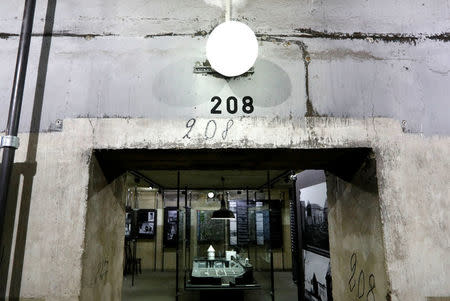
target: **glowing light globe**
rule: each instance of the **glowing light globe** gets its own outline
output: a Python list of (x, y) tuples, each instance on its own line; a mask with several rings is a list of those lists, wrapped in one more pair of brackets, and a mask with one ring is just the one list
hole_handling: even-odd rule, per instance
[(213, 69), (224, 76), (231, 77), (240, 75), (248, 71), (254, 64), (258, 55), (258, 43), (254, 33), (246, 24), (235, 21), (228, 21), (221, 24), (214, 29), (210, 35), (207, 42), (206, 51), (207, 58)]

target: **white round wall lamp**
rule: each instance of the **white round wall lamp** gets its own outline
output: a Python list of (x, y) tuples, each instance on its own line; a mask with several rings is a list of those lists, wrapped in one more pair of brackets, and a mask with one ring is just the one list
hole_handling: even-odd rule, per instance
[(207, 58), (213, 69), (217, 72), (228, 77), (233, 77), (241, 75), (248, 71), (254, 64), (258, 55), (258, 43), (255, 34), (246, 24), (236, 21), (226, 21), (215, 28), (210, 35), (207, 42), (206, 51)]

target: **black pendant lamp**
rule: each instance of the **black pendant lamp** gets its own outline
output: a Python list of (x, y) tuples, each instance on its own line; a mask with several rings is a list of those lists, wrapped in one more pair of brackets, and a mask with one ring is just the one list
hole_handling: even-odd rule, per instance
[(224, 179), (222, 176), (223, 192), (221, 196), (221, 207), (220, 209), (213, 212), (211, 219), (231, 219), (235, 218), (235, 216), (233, 212), (228, 209), (227, 209), (224, 197), (225, 193), (224, 186)]

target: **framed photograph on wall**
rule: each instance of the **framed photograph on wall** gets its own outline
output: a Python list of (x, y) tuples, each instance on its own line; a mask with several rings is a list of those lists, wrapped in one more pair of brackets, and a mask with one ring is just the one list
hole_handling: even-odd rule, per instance
[(332, 290), (331, 271), (330, 258), (318, 254), (310, 251), (303, 250), (304, 265), (305, 271), (304, 279), (305, 291), (305, 300), (313, 300), (332, 301)]
[(143, 239), (152, 239), (155, 237), (156, 231), (156, 210), (154, 209), (139, 209), (137, 213), (137, 222), (138, 234), (138, 238)]
[(125, 221), (125, 238), (128, 239), (131, 237), (132, 227), (132, 211), (131, 207), (126, 207), (126, 211), (125, 216), (126, 216)]
[(326, 182), (322, 183), (300, 189), (300, 199), (301, 211), (303, 215), (303, 229), (304, 249), (311, 251), (326, 257), (329, 257), (329, 245), (328, 222), (328, 208), (327, 197)]
[(178, 228), (178, 212), (176, 207), (166, 207), (164, 210), (164, 237), (163, 241), (164, 247), (176, 247), (177, 242)]
[(331, 292), (332, 286), (329, 243), (327, 190), (326, 183), (321, 183), (305, 187), (300, 189), (300, 210), (301, 218), (300, 222), (302, 226), (303, 248), (305, 300), (313, 300), (332, 301), (332, 296)]

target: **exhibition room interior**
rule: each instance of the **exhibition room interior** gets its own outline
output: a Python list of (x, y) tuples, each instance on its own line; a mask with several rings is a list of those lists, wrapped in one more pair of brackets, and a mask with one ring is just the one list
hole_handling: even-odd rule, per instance
[[(114, 283), (121, 285), (122, 300), (303, 300), (297, 296), (304, 293), (306, 300), (332, 300), (332, 284), (330, 257), (333, 253), (328, 236), (328, 216), (327, 181), (338, 178), (346, 182), (353, 182), (356, 175), (372, 161), (371, 150), (367, 148), (348, 148), (343, 149), (254, 149), (130, 150), (95, 150), (91, 178), (104, 182), (100, 189), (90, 187), (87, 218), (85, 266), (99, 254), (109, 253), (106, 260), (117, 262), (116, 276), (122, 278)], [(108, 191), (112, 192), (116, 209), (110, 210), (110, 205), (100, 206), (95, 202), (108, 196)], [(112, 272), (96, 267), (96, 272), (110, 278)], [(90, 243), (97, 245), (101, 240), (104, 250), (90, 248)]]

